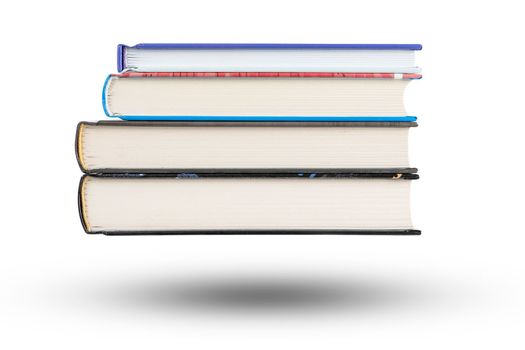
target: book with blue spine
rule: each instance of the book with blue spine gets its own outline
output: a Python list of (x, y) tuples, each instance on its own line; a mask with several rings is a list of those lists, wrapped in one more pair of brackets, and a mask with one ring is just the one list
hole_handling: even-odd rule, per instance
[(130, 120), (229, 121), (287, 121), (314, 122), (318, 121), (395, 122), (414, 122), (417, 118), (407, 114), (403, 102), (404, 91), (410, 81), (422, 77), (418, 74), (376, 73), (335, 73), (251, 72), (171, 72), (129, 73), (111, 74), (105, 81), (102, 94), (102, 105), (107, 116)]
[(421, 44), (323, 44), (317, 43), (299, 44), (277, 43), (147, 43), (133, 46), (118, 44), (117, 55), (117, 65), (118, 71), (160, 72), (215, 72), (226, 71), (249, 72), (270, 72), (274, 71), (289, 72), (374, 72), (417, 73), (421, 70), (414, 64), (414, 52), (422, 49)]

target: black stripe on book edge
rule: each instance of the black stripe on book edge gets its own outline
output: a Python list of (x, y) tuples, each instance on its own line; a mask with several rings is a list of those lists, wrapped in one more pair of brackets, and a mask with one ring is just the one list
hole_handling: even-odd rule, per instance
[(285, 230), (191, 230), (169, 231), (112, 231), (86, 232), (90, 234), (103, 234), (109, 236), (137, 236), (152, 235), (156, 236), (167, 235), (393, 235), (397, 236), (404, 235), (421, 235), (421, 231), (412, 229), (401, 229), (381, 230), (373, 229), (369, 230), (363, 229), (358, 230), (346, 229), (337, 230), (331, 229), (324, 230), (320, 229), (287, 229)]
[(313, 169), (301, 170), (264, 169), (250, 170), (227, 170), (217, 169), (206, 171), (199, 170), (197, 171), (163, 170), (163, 171), (132, 169), (102, 169), (90, 171), (86, 175), (98, 177), (123, 178), (164, 178), (187, 179), (216, 178), (297, 178), (308, 179), (331, 178), (343, 178), (347, 179), (358, 178), (396, 179), (413, 180), (420, 179), (416, 169), (401, 169), (398, 171), (393, 171), (389, 169), (385, 171), (377, 171), (371, 172), (367, 171), (337, 170), (311, 170)]
[(418, 127), (417, 122), (330, 122), (310, 122), (299, 121), (295, 122), (285, 121), (252, 121), (248, 122), (242, 121), (126, 121), (105, 120), (96, 122), (89, 122), (83, 121), (78, 124), (95, 126), (130, 126), (134, 127), (141, 126), (156, 127), (154, 126), (185, 127)]
[(310, 174), (315, 173), (338, 174), (400, 174), (418, 173), (418, 168), (399, 167), (401, 168), (244, 168), (175, 168), (157, 169), (153, 168), (145, 169), (117, 169), (105, 168), (88, 170), (91, 174), (148, 174), (171, 175), (176, 176), (179, 174), (189, 174), (193, 173), (198, 174), (245, 174), (249, 175), (268, 174)]

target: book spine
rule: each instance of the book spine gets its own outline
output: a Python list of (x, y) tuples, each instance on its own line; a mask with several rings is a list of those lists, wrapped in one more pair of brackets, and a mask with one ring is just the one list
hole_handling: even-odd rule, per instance
[(108, 90), (107, 92), (110, 83), (112, 79), (115, 75), (108, 75), (103, 85), (102, 94), (102, 104), (104, 112), (106, 116), (111, 117), (113, 116), (109, 109), (108, 102), (108, 96), (107, 98)]
[(142, 77), (176, 77), (215, 78), (339, 78), (362, 79), (384, 79), (407, 80), (418, 79), (422, 78), (421, 74), (407, 73), (400, 74), (396, 73), (363, 73), (341, 72), (130, 72), (132, 71), (113, 75), (124, 78)]
[(119, 44), (117, 47), (117, 68), (118, 72), (121, 72), (125, 70), (126, 69), (126, 65), (125, 60), (126, 62), (125, 55), (125, 51), (127, 46), (122, 44)]
[(86, 168), (84, 159), (83, 154), (83, 136), (84, 128), (86, 123), (82, 122), (79, 122), (76, 129), (75, 142), (75, 151), (77, 162), (82, 172), (87, 173), (88, 169)]
[(89, 176), (85, 175), (83, 175), (80, 180), (78, 190), (78, 199), (77, 201), (78, 205), (78, 209), (81, 223), (83, 228), (86, 233), (92, 233), (91, 228), (87, 219), (85, 215), (86, 214), (85, 209), (86, 204), (85, 202), (84, 191), (84, 187), (85, 183), (89, 178)]

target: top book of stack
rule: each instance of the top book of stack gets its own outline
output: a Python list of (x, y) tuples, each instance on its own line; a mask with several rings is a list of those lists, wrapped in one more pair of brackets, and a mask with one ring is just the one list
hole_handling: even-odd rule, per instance
[(151, 43), (132, 46), (118, 45), (118, 71), (153, 72), (332, 72), (418, 74), (421, 69), (415, 65), (414, 51), (421, 50), (422, 46), (418, 44), (179, 44), (156, 44)]

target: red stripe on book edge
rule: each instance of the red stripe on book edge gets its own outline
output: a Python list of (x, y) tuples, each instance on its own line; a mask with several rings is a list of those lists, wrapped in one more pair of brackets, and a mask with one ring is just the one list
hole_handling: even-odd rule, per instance
[(124, 72), (126, 73), (114, 74), (112, 76), (123, 77), (197, 77), (195, 78), (210, 77), (214, 78), (221, 77), (258, 78), (338, 78), (365, 79), (417, 79), (421, 78), (421, 74), (403, 73), (405, 74), (385, 73), (364, 73), (342, 72)]
[(411, 73), (404, 73), (403, 75), (403, 79), (418, 79), (422, 78), (422, 76), (421, 74)]

